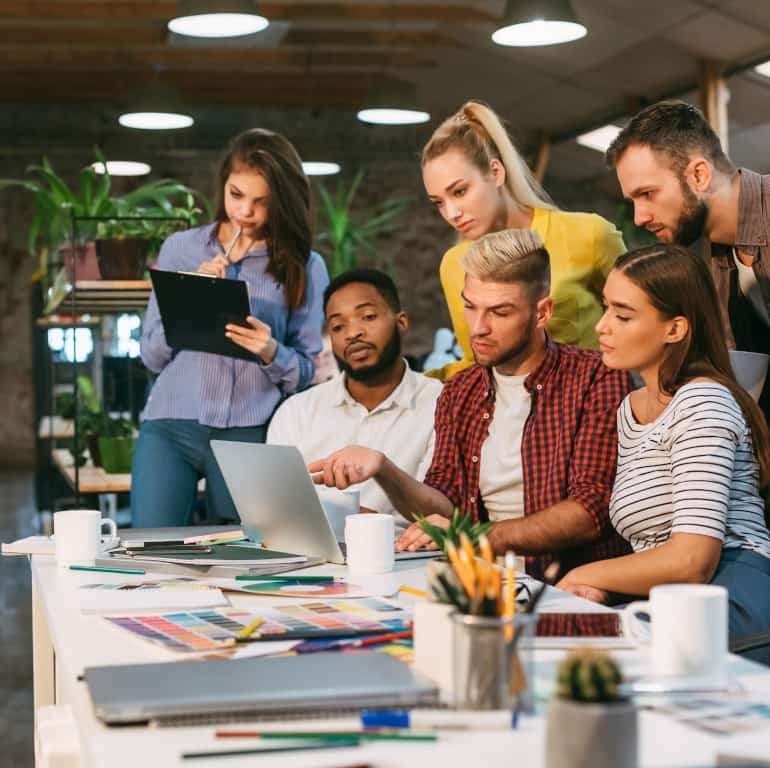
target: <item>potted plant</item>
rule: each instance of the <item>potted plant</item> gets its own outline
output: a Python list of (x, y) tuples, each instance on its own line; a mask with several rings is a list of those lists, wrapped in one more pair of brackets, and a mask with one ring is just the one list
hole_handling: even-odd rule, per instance
[(573, 650), (559, 667), (555, 694), (549, 703), (546, 733), (546, 768), (637, 768), (637, 713), (634, 704), (622, 695), (622, 677), (619, 667), (606, 653), (590, 649)]
[[(104, 411), (90, 379), (85, 376), (78, 376), (76, 385), (78, 402), (78, 441), (71, 443), (73, 456), (79, 467), (86, 462), (85, 450), (86, 446), (95, 467), (103, 467), (106, 472), (118, 474), (130, 472), (135, 442), (135, 428), (132, 421), (122, 416), (114, 416)], [(57, 397), (57, 413), (64, 418), (74, 418), (75, 413), (74, 395), (64, 392)]]
[(412, 198), (404, 196), (389, 198), (369, 208), (354, 209), (354, 201), (365, 173), (363, 169), (357, 172), (348, 186), (343, 180), (338, 180), (334, 195), (330, 194), (324, 184), (318, 184), (322, 204), (317, 243), (319, 250), (325, 257), (330, 276), (333, 277), (357, 266), (359, 249), (374, 252), (373, 237), (396, 228), (398, 217), (405, 211)]
[(423, 516), (415, 515), (415, 520), (423, 531), (435, 542), (439, 549), (446, 553), (446, 545), (449, 541), (456, 547), (461, 547), (461, 533), (467, 535), (473, 547), (478, 547), (480, 537), (490, 529), (492, 522), (472, 522), (472, 516), (468, 514), (461, 514), (459, 508), (455, 507), (449, 526), (445, 528), (432, 524)]
[[(32, 179), (0, 179), (0, 188), (21, 187), (35, 195), (35, 211), (28, 233), (28, 248), (30, 253), (39, 257), (39, 274), (47, 287), (54, 284), (65, 285), (72, 277), (70, 245), (73, 217), (95, 218), (100, 217), (177, 217), (195, 224), (201, 211), (198, 201), (209, 211), (211, 206), (200, 194), (176, 181), (167, 179), (150, 182), (123, 196), (111, 197), (111, 178), (109, 173), (99, 174), (89, 165), (80, 170), (79, 187), (70, 187), (54, 170), (47, 158), (43, 157), (41, 165), (32, 165), (27, 169)], [(157, 221), (153, 222), (124, 221), (86, 222), (79, 228), (74, 256), (77, 260), (76, 274), (79, 280), (99, 279), (100, 275), (93, 238), (130, 237), (140, 233), (143, 238), (158, 245), (180, 222)], [(66, 263), (63, 277), (50, 274), (50, 267), (59, 260), (52, 255), (59, 252)], [(97, 160), (106, 168), (106, 160), (97, 146), (94, 151)]]
[(123, 197), (113, 199), (116, 218), (97, 223), (95, 244), (100, 273), (103, 279), (120, 280), (137, 280), (143, 277), (147, 263), (155, 259), (163, 241), (183, 223), (193, 226), (197, 225), (204, 210), (211, 217), (211, 207), (207, 200), (175, 180), (159, 180), (145, 185)]

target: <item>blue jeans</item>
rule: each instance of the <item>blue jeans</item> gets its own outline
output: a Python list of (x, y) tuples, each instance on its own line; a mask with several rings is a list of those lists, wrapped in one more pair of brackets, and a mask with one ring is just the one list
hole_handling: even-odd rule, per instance
[(214, 439), (254, 443), (264, 443), (266, 435), (266, 427), (215, 428), (204, 426), (193, 420), (171, 419), (142, 421), (132, 466), (131, 499), (132, 526), (137, 527), (170, 527), (190, 525), (197, 494), (197, 485), (200, 478), (205, 476), (207, 517), (211, 520), (238, 521), (238, 516), (216, 460), (210, 447), (210, 441)]
[[(748, 639), (753, 636), (770, 632), (770, 559), (746, 549), (723, 549), (718, 569), (711, 583), (723, 586), (729, 591), (729, 635), (731, 644)], [(742, 653), (741, 655), (764, 664), (770, 666), (770, 645)]]

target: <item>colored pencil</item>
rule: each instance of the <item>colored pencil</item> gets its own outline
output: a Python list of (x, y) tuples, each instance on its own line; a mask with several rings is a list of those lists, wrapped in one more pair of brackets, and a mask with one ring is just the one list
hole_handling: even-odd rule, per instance
[(287, 582), (310, 583), (329, 583), (334, 582), (335, 577), (331, 576), (316, 576), (302, 575), (298, 576), (278, 575), (273, 576), (240, 574), (235, 576), (235, 580), (240, 581), (278, 581)]
[(323, 741), (319, 739), (300, 744), (273, 746), (240, 750), (212, 751), (182, 753), (182, 759), (216, 758), (223, 757), (253, 755), (268, 753), (317, 750), (322, 749), (333, 749), (359, 746), (361, 742), (360, 738), (351, 737), (345, 740), (341, 739), (329, 741)]
[(241, 640), (253, 637), (255, 638), (259, 636), (259, 632), (256, 632), (257, 628), (263, 623), (262, 617), (257, 617), (238, 634), (238, 639)]
[(366, 740), (405, 741), (437, 741), (437, 734), (429, 732), (382, 730), (359, 730), (353, 731), (314, 732), (310, 731), (304, 732), (283, 732), (277, 731), (265, 732), (243, 731), (219, 731), (215, 733), (215, 738), (257, 738), (273, 740), (288, 739), (302, 739), (326, 741), (348, 740), (355, 738)]
[(427, 598), (427, 592), (421, 590), (406, 586), (400, 586), (398, 591), (418, 597), (423, 598)]

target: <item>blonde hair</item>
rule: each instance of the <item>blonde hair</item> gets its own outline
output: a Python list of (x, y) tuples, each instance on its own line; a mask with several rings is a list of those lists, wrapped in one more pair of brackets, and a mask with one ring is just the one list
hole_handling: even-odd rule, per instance
[(532, 298), (539, 299), (548, 295), (550, 290), (550, 262), (549, 255), (540, 236), (536, 231), (527, 229), (509, 229), (485, 235), (472, 243), (461, 258), (461, 264), (467, 274), (479, 280), (508, 283), (516, 282), (525, 284)]
[(514, 145), (498, 115), (487, 105), (477, 101), (469, 101), (437, 128), (424, 148), (422, 154), (422, 165), (444, 154), (449, 150), (456, 147), (462, 150), (471, 162), (486, 175), (490, 169), (490, 164), (493, 159), (500, 161), (506, 172), (506, 187), (516, 203), (522, 207), (556, 210), (556, 206), (533, 175)]

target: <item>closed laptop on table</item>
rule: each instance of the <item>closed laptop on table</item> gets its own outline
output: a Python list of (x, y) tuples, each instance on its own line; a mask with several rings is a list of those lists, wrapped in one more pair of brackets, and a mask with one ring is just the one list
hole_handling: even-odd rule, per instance
[(87, 668), (84, 673), (96, 716), (107, 724), (135, 723), (155, 719), (199, 715), (254, 714), (255, 716), (306, 713), (310, 716), (320, 711), (384, 707), (408, 707), (436, 704), (438, 695), (436, 686), (393, 657), (379, 652), (354, 653), (321, 652), (286, 657), (209, 660), (187, 663), (176, 662)]

